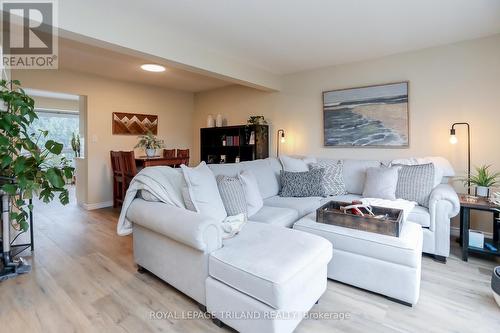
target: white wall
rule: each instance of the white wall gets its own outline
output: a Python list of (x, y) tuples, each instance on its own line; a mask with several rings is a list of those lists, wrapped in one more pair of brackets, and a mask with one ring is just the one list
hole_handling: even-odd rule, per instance
[[(449, 159), (459, 174), (465, 174), (466, 164), (466, 145), (465, 128), (456, 128), (460, 143), (452, 146), (448, 141), (450, 125), (454, 122), (470, 122), (472, 130), (472, 165), (492, 164), (496, 170), (500, 170), (500, 151), (498, 147), (500, 128), (500, 34), (491, 37), (391, 56), (369, 61), (325, 68), (283, 76), (282, 92), (270, 93), (239, 86), (233, 86), (195, 94), (194, 157), (199, 159), (199, 128), (206, 126), (206, 115), (221, 113), (227, 118), (229, 124), (244, 124), (249, 115), (264, 115), (271, 124), (271, 134), (272, 155), (276, 150), (276, 129), (285, 128), (288, 140), (281, 148), (284, 153), (344, 158), (371, 159), (390, 159), (398, 157), (440, 155)], [(401, 81), (409, 80), (410, 145), (409, 149), (363, 149), (323, 148), (322, 92), (328, 90)]]
[(193, 94), (189, 93), (107, 79), (96, 76), (81, 73), (62, 70), (19, 70), (13, 72), (13, 78), (20, 80), (24, 87), (87, 96), (86, 143), (88, 175), (87, 186), (87, 204), (91, 207), (95, 207), (102, 203), (109, 203), (112, 199), (112, 190), (110, 160), (109, 154), (111, 150), (132, 150), (137, 141), (137, 136), (112, 135), (112, 112), (129, 112), (134, 113), (157, 114), (159, 118), (158, 136), (164, 139), (168, 148), (193, 148)]

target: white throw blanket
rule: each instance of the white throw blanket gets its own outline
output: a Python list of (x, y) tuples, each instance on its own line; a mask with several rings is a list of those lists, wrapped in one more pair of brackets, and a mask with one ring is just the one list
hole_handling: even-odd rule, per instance
[(376, 198), (364, 198), (360, 200), (364, 204), (372, 206), (384, 207), (388, 208), (399, 209), (403, 211), (404, 222), (407, 218), (407, 217), (417, 204), (416, 202), (404, 200), (405, 199), (388, 200)]
[(150, 167), (142, 169), (132, 180), (126, 194), (118, 222), (117, 227), (117, 235), (124, 236), (132, 233), (132, 223), (126, 217), (127, 210), (134, 199), (135, 199), (139, 190), (146, 190), (161, 202), (169, 204), (181, 208), (186, 208), (182, 196), (182, 188), (186, 185), (182, 173), (172, 168), (164, 166), (157, 167)]

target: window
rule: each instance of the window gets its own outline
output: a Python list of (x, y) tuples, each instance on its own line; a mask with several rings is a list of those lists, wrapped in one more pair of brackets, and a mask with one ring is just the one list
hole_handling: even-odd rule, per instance
[(30, 130), (38, 135), (39, 130), (46, 130), (49, 132), (47, 137), (39, 139), (39, 145), (43, 146), (47, 140), (53, 140), (62, 143), (64, 146), (62, 154), (71, 160), (74, 156), (71, 146), (71, 140), (73, 133), (79, 133), (79, 114), (75, 111), (65, 111), (49, 110), (35, 109), (39, 118), (32, 123)]

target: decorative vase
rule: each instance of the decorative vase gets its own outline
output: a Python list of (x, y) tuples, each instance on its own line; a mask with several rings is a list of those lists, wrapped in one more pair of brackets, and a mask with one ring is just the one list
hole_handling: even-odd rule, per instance
[(489, 197), (489, 187), (481, 186), (477, 186), (476, 189), (476, 196), (483, 197)]
[(217, 114), (216, 119), (216, 127), (222, 127), (223, 125), (223, 118), (221, 114)]
[(147, 149), (145, 150), (147, 157), (154, 157), (156, 152), (156, 149), (154, 149), (150, 148), (152, 149)]
[(215, 119), (214, 119), (212, 114), (209, 114), (207, 117), (207, 127), (210, 128), (215, 127)]

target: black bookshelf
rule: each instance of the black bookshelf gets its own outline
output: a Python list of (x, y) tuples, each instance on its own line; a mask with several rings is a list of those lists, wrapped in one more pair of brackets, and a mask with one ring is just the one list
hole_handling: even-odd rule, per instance
[[(200, 128), (200, 140), (201, 154), (200, 159), (208, 164), (223, 163), (235, 163), (237, 156), (242, 161), (248, 161), (257, 159), (261, 159), (269, 157), (269, 130), (267, 125), (242, 125), (238, 126), (231, 126), (207, 128)], [(225, 156), (225, 161), (220, 160)]]

